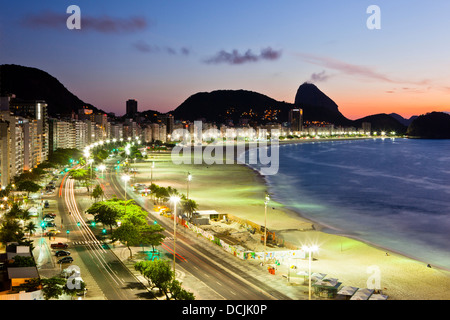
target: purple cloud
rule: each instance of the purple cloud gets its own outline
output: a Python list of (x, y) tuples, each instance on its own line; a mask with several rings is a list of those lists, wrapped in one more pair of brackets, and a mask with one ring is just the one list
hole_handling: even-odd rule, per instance
[[(146, 29), (150, 24), (145, 17), (141, 17), (119, 18), (107, 16), (98, 17), (88, 16), (84, 15), (81, 11), (81, 31), (85, 30), (103, 33), (134, 33)], [(23, 25), (30, 28), (49, 28), (66, 30), (66, 24), (67, 20), (70, 16), (70, 14), (62, 14), (48, 11), (39, 14), (29, 15), (22, 21)]]
[(328, 80), (331, 76), (325, 73), (327, 72), (325, 70), (319, 73), (313, 73), (310, 78), (308, 82), (315, 83), (320, 82), (324, 82)]
[(216, 64), (225, 63), (234, 65), (238, 65), (251, 62), (257, 62), (263, 60), (278, 60), (281, 56), (281, 50), (277, 51), (269, 47), (261, 50), (260, 54), (254, 54), (251, 50), (247, 50), (244, 54), (239, 53), (236, 49), (231, 52), (227, 52), (223, 50), (219, 51), (216, 55), (208, 59), (204, 60), (205, 63), (210, 64)]
[(144, 41), (139, 41), (132, 44), (133, 47), (140, 52), (145, 53), (159, 53), (161, 52), (166, 53), (172, 55), (176, 55), (180, 54), (186, 56), (190, 55), (190, 51), (188, 48), (184, 47), (178, 49), (171, 47), (162, 47), (155, 45), (151, 45)]
[(344, 62), (333, 58), (301, 53), (297, 53), (296, 55), (301, 58), (305, 61), (312, 64), (319, 65), (319, 66), (339, 71), (345, 74), (355, 76), (396, 84), (401, 83), (409, 83), (419, 85), (424, 85), (429, 84), (429, 80), (414, 81), (408, 80), (398, 79), (394, 79), (369, 67), (365, 66), (356, 65)]

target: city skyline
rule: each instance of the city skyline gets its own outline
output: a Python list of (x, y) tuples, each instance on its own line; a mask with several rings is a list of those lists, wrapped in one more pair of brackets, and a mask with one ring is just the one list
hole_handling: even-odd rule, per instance
[[(0, 16), (0, 58), (2, 64), (17, 64), (41, 69), (56, 77), (70, 91), (86, 102), (105, 111), (123, 115), (127, 99), (137, 99), (140, 112), (150, 109), (165, 112), (174, 110), (191, 95), (200, 92), (228, 89), (235, 90), (242, 89), (258, 92), (280, 101), (293, 103), (297, 89), (304, 81), (312, 82), (337, 103), (341, 112), (349, 119), (357, 119), (371, 114), (396, 112), (407, 118), (433, 111), (449, 111), (450, 73), (443, 66), (450, 48), (438, 35), (450, 25), (445, 14), (450, 4), (440, 1), (426, 4), (422, 1), (366, 2), (347, 1), (345, 5), (324, 1), (319, 3), (290, 1), (275, 4), (265, 1), (215, 3), (203, 1), (189, 2), (172, 1), (164, 3), (146, 2), (123, 3), (115, 1), (64, 3), (57, 1), (38, 2), (24, 1), (19, 4), (11, 3), (4, 4)], [(69, 30), (65, 22), (70, 16), (66, 9), (73, 4), (81, 8), (81, 30)], [(372, 30), (367, 27), (367, 20), (372, 16), (366, 11), (373, 3), (380, 8), (381, 29)]]

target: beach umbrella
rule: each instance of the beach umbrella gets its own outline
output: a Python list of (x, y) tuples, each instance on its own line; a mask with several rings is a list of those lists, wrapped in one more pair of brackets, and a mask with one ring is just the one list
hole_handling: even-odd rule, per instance
[(388, 296), (387, 295), (379, 294), (372, 294), (369, 299), (370, 300), (387, 300), (388, 298)]
[(342, 287), (338, 293), (338, 294), (342, 295), (351, 296), (360, 288), (349, 286), (344, 286), (343, 289)]
[(372, 295), (374, 291), (373, 289), (369, 289), (365, 288), (363, 289), (358, 289), (358, 291), (349, 299), (352, 300), (368, 300), (371, 295)]

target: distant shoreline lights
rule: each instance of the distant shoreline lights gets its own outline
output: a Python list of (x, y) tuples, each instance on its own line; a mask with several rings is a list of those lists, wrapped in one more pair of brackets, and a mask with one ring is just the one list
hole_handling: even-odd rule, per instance
[(186, 164), (206, 164), (210, 165), (215, 164), (238, 164), (261, 165), (260, 173), (263, 175), (274, 175), (278, 173), (279, 165), (279, 142), (280, 130), (276, 129), (272, 129), (269, 134), (268, 129), (261, 129), (257, 131), (252, 128), (227, 128), (224, 138), (219, 129), (213, 128), (203, 131), (203, 123), (200, 121), (194, 121), (193, 133), (186, 129), (175, 129), (171, 136), (180, 142), (172, 149), (171, 156), (172, 162), (177, 165)]

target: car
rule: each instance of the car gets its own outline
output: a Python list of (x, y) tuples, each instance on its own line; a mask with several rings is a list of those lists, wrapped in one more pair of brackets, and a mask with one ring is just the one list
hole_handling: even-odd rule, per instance
[(49, 208), (49, 202), (46, 200), (44, 204), (44, 206), (45, 208)]
[(56, 227), (56, 224), (53, 222), (46, 222), (45, 226), (48, 227)]
[(53, 231), (49, 231), (44, 234), (46, 236), (55, 236), (59, 234), (60, 232), (61, 231), (54, 230)]
[(51, 244), (51, 248), (54, 249), (64, 249), (68, 248), (68, 244), (59, 242), (60, 243), (55, 243)]
[(53, 217), (46, 217), (42, 220), (45, 222), (52, 222), (56, 219)]
[(67, 257), (63, 257), (62, 259), (58, 260), (58, 264), (67, 263), (71, 263), (73, 262), (73, 258), (69, 256), (65, 256)]
[(52, 217), (56, 217), (56, 214), (52, 212), (49, 212), (45, 214), (44, 217), (48, 217), (46, 216)]
[(58, 250), (60, 251), (56, 251), (55, 256), (59, 257), (64, 256), (70, 256), (71, 253), (68, 251), (62, 250)]

